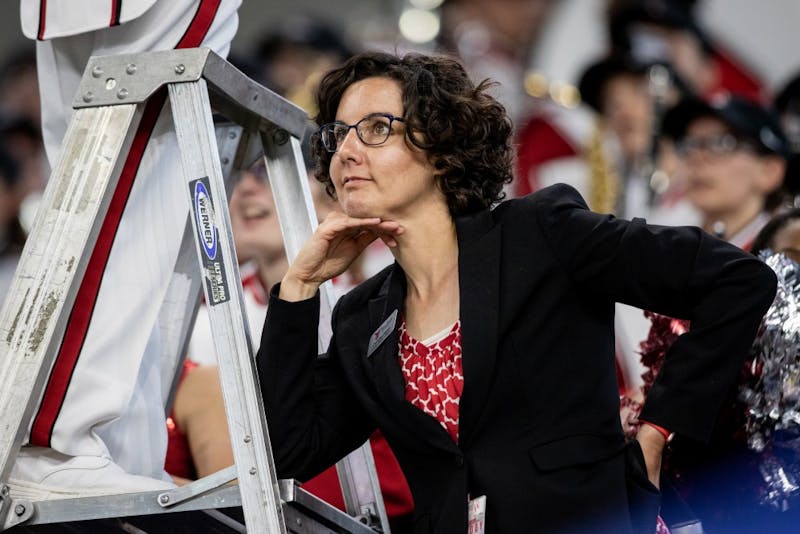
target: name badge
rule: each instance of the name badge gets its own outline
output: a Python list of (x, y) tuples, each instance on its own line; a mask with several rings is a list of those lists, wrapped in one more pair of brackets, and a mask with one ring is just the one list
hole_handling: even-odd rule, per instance
[(468, 507), (468, 534), (484, 534), (485, 527), (486, 495), (469, 500)]
[(367, 357), (370, 357), (381, 344), (391, 333), (394, 329), (398, 312), (396, 308), (389, 316), (376, 330), (371, 336), (368, 344)]

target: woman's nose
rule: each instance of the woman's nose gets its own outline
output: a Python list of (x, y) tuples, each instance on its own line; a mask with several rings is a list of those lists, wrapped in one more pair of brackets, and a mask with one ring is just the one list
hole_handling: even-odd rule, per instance
[(340, 158), (345, 159), (356, 157), (360, 152), (363, 147), (363, 143), (359, 139), (355, 128), (351, 128), (342, 140), (338, 142), (337, 149), (337, 153)]

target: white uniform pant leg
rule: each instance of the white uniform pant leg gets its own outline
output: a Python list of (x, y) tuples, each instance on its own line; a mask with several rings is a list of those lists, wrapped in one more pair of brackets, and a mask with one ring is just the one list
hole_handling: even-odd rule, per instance
[[(162, 477), (166, 438), (156, 321), (178, 252), (187, 212), (187, 196), (168, 106), (159, 118), (144, 152), (109, 253), (84, 342), (52, 430), (49, 446), (69, 456), (98, 456), (110, 458), (128, 472), (153, 477)], [(82, 35), (39, 42), (37, 47), (43, 107), (43, 125), (49, 158), (57, 152), (72, 112), (70, 105), (88, 56), (174, 48), (194, 21), (198, 2), (189, 0), (162, 0), (140, 18), (123, 25)], [(238, 23), (236, 12), (240, 0), (222, 0), (215, 17), (201, 44), (226, 56)]]

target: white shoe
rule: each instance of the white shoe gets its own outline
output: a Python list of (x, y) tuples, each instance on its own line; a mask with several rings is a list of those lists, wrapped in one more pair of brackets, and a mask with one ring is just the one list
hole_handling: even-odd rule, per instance
[(166, 481), (127, 473), (108, 458), (93, 456), (66, 456), (51, 449), (38, 447), (23, 447), (20, 452), (12, 469), (9, 484), (12, 497), (37, 501), (114, 494), (118, 494), (173, 489), (175, 485)]

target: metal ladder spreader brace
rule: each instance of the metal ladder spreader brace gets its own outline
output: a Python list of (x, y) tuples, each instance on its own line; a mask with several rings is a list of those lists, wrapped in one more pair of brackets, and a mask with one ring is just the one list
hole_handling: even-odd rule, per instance
[[(307, 119), (306, 112), (256, 83), (208, 49), (187, 49), (139, 54), (90, 58), (74, 103), (76, 110), (0, 316), (0, 489), (0, 519), (3, 527), (119, 518), (149, 517), (153, 514), (202, 510), (199, 528), (213, 520), (237, 532), (245, 527), (217, 510), (241, 506), (247, 532), (389, 532), (388, 523), (368, 442), (337, 465), (348, 514), (343, 513), (305, 492), (293, 481), (276, 479), (256, 370), (228, 213), (225, 176), (263, 155), (290, 261), (317, 225), (300, 146)], [(164, 342), (162, 370), (169, 376), (178, 376), (203, 286), (209, 309), (235, 465), (175, 490), (33, 502), (11, 498), (6, 483), (64, 333), (66, 321), (113, 191), (147, 99), (166, 84), (191, 205), (178, 260), (158, 320)], [(324, 347), (330, 337), (331, 285), (326, 283), (322, 292), (320, 347)], [(204, 253), (204, 236), (216, 233), (217, 256)], [(211, 108), (236, 124), (215, 130)], [(227, 484), (238, 478), (238, 485)]]

